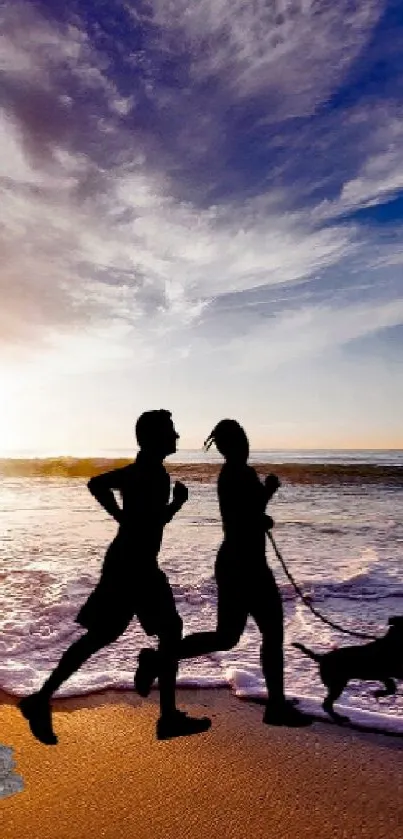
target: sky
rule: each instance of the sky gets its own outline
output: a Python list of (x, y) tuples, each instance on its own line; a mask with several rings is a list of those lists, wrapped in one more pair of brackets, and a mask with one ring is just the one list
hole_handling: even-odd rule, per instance
[(0, 456), (19, 452), (83, 454), (134, 447), (134, 422), (142, 411), (157, 407), (171, 410), (184, 447), (199, 448), (214, 424), (227, 415), (244, 424), (253, 448), (403, 448), (403, 8), (399, 0), (165, 0), (68, 0), (64, 3), (0, 0)]

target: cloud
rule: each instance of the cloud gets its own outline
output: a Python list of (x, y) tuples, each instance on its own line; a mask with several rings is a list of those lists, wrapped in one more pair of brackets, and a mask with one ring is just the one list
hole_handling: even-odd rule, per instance
[(165, 33), (172, 32), (172, 39), (178, 38), (179, 31), (190, 56), (190, 72), (195, 79), (206, 77), (213, 78), (229, 89), (234, 97), (241, 98), (262, 95), (271, 100), (272, 110), (271, 116), (293, 116), (312, 113), (340, 83), (350, 65), (366, 44), (382, 12), (384, 4), (378, 0), (341, 0), (337, 4), (317, 3), (312, 0), (279, 0), (271, 4), (263, 0), (201, 0), (196, 4), (191, 4), (186, 0), (155, 0), (152, 4), (152, 17)]
[(234, 337), (226, 342), (221, 349), (225, 354), (225, 362), (241, 369), (257, 372), (262, 369), (275, 370), (292, 361), (297, 362), (304, 358), (317, 357), (328, 350), (376, 333), (386, 328), (403, 325), (403, 296), (392, 301), (376, 301), (344, 305), (303, 306), (268, 319), (254, 326), (247, 337)]
[(40, 162), (28, 153), (19, 124), (3, 111), (0, 116), (2, 218), (3, 224), (1, 242), (3, 265), (0, 281), (5, 304), (2, 340), (30, 341), (47, 328), (54, 330), (92, 324), (91, 320), (119, 317), (134, 325), (141, 315), (156, 317), (155, 330), (181, 327), (199, 316), (210, 298), (259, 286), (296, 281), (333, 262), (353, 247), (351, 233), (338, 229), (311, 230), (299, 215), (277, 216), (275, 199), (252, 201), (239, 208), (236, 204), (199, 211), (191, 204), (173, 199), (169, 191), (169, 178), (145, 169), (141, 157), (105, 172), (85, 154), (73, 153), (53, 142), (51, 160)]
[(315, 231), (303, 213), (277, 213), (275, 202), (269, 204), (269, 209), (262, 213), (262, 200), (246, 202), (240, 207), (236, 205), (212, 206), (205, 211), (197, 209), (190, 204), (177, 202), (161, 189), (160, 193), (150, 190), (150, 182), (137, 175), (123, 176), (115, 183), (115, 201), (119, 203), (122, 217), (128, 210), (133, 219), (120, 227), (121, 245), (126, 240), (126, 250), (122, 251), (129, 258), (131, 247), (136, 253), (142, 268), (146, 267), (148, 276), (153, 276), (155, 284), (181, 290), (190, 303), (256, 287), (297, 281), (334, 262), (354, 248), (354, 229), (330, 228)]
[[(308, 119), (296, 163), (302, 171), (312, 138), (327, 151), (347, 135), (343, 157), (353, 160), (351, 177), (343, 181), (341, 156), (333, 162), (340, 179), (339, 196), (301, 209), (297, 184), (287, 173), (287, 119), (310, 114), (339, 86), (348, 68), (365, 45), (382, 10), (381, 3), (342, 0), (341, 4), (286, 3), (275, 9), (274, 4), (202, 0), (194, 5), (175, 0), (168, 4), (155, 1), (150, 14), (128, 4), (134, 24), (128, 40), (143, 26), (143, 62), (140, 49), (127, 49), (123, 34), (117, 48), (125, 73), (117, 73), (114, 51), (103, 51), (80, 17), (64, 22), (47, 19), (28, 3), (3, 4), (0, 70), (4, 83), (0, 100), (1, 294), (0, 337), (4, 343), (33, 346), (61, 336), (73, 336), (85, 327), (89, 336), (81, 351), (93, 359), (103, 335), (116, 342), (116, 359), (123, 360), (129, 347), (149, 359), (169, 336), (181, 355), (189, 353), (188, 332), (226, 331), (225, 318), (218, 324), (217, 300), (230, 309), (246, 305), (249, 291), (320, 282), (325, 270), (360, 256), (365, 267), (368, 259), (366, 245), (357, 223), (337, 223), (343, 210), (382, 198), (400, 184), (400, 126), (398, 110), (390, 103), (387, 123), (382, 126), (380, 109), (366, 112), (360, 165), (348, 131), (355, 114), (333, 121), (324, 142), (322, 116), (314, 128)], [(258, 191), (236, 189), (250, 157), (229, 154), (241, 138), (226, 134), (228, 111), (248, 116), (242, 137), (258, 134), (267, 147), (259, 165), (263, 173)], [(288, 318), (280, 328), (307, 332), (310, 321), (304, 308), (301, 323)], [(314, 153), (309, 156), (309, 177), (313, 191), (321, 180)], [(201, 198), (197, 194), (200, 177), (210, 181)], [(316, 314), (311, 316), (313, 336), (321, 334)], [(270, 316), (262, 309), (260, 315), (272, 329)], [(283, 156), (279, 163), (273, 152), (277, 145)], [(244, 335), (252, 321), (243, 318)], [(147, 108), (139, 105), (145, 91)], [(213, 173), (205, 171), (214, 157)], [(368, 126), (378, 127), (370, 136)]]
[(71, 270), (74, 265), (74, 227), (79, 220), (69, 215), (69, 196), (76, 179), (65, 167), (53, 174), (34, 166), (24, 151), (24, 145), (17, 127), (10, 118), (0, 111), (0, 179), (1, 213), (0, 249), (1, 255), (0, 290), (3, 303), (0, 318), (0, 334), (3, 342), (33, 342), (41, 339), (41, 330), (47, 326), (53, 328), (65, 326), (83, 318), (74, 303), (74, 289), (77, 282)]
[(346, 180), (341, 186), (340, 193), (334, 201), (325, 200), (315, 208), (315, 217), (323, 220), (336, 217), (361, 208), (374, 206), (386, 202), (403, 189), (403, 159), (402, 142), (403, 138), (402, 117), (402, 109), (400, 103), (391, 101), (357, 108), (348, 116), (349, 122), (356, 126), (360, 135), (359, 140), (361, 160), (353, 177)]

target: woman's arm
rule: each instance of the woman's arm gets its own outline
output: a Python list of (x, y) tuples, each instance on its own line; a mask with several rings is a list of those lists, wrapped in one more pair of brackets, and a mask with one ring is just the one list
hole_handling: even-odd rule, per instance
[(264, 485), (264, 493), (265, 509), (267, 504), (271, 499), (280, 487), (281, 483), (278, 477), (274, 474), (270, 474), (265, 478)]
[(237, 531), (241, 531), (249, 527), (251, 522), (256, 522), (257, 517), (264, 513), (264, 488), (253, 468), (248, 466), (238, 468), (223, 468), (218, 480), (218, 492), (221, 514), (226, 525)]

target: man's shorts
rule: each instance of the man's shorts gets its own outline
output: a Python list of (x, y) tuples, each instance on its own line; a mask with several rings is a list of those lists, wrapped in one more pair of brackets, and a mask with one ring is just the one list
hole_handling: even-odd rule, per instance
[(166, 575), (158, 567), (146, 573), (129, 578), (109, 573), (101, 576), (100, 581), (81, 608), (75, 620), (82, 626), (89, 630), (116, 637), (122, 634), (127, 628), (133, 617), (137, 617), (145, 633), (149, 636), (164, 636), (180, 632), (182, 628), (182, 621), (177, 611), (172, 591)]

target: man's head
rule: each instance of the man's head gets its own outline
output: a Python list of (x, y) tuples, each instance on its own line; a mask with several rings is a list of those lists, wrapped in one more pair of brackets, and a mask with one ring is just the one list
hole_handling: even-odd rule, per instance
[(169, 411), (161, 409), (144, 412), (138, 419), (136, 423), (135, 429), (137, 441), (140, 448), (157, 456), (165, 457), (176, 452), (176, 445), (179, 435), (176, 431)]
[(230, 419), (223, 419), (214, 428), (205, 442), (206, 451), (213, 442), (226, 460), (246, 462), (249, 456), (249, 442), (245, 432), (241, 425), (236, 420)]

